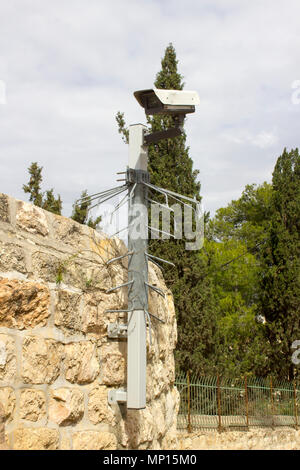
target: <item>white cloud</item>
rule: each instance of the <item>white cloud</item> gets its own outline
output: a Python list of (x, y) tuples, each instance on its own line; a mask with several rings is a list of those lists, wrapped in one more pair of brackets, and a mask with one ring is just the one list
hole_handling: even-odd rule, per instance
[(241, 131), (236, 129), (234, 133), (226, 132), (222, 134), (222, 138), (226, 140), (231, 143), (241, 145), (246, 145), (250, 144), (259, 148), (264, 149), (272, 147), (278, 143), (278, 137), (274, 133), (265, 131), (260, 132), (257, 134), (251, 134), (246, 130)]
[(262, 149), (267, 149), (265, 148), (273, 147), (278, 141), (278, 140), (277, 136), (276, 136), (270, 132), (268, 132), (262, 131), (252, 139), (252, 144)]

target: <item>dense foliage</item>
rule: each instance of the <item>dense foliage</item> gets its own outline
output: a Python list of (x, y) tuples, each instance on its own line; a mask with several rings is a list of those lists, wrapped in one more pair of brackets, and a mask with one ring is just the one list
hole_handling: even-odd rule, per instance
[(293, 341), (300, 339), (300, 156), (297, 148), (288, 152), (285, 148), (283, 153), (278, 159), (273, 174), (273, 191), (269, 234), (267, 242), (263, 247), (262, 266), (260, 276), (260, 309), (266, 320), (265, 330), (266, 338), (270, 345), (269, 363), (270, 369), (275, 374), (291, 380), (297, 371), (291, 360), (291, 348)]

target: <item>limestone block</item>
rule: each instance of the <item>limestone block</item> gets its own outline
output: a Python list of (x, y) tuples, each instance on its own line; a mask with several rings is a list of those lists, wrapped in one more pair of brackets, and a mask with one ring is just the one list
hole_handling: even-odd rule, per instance
[(179, 409), (180, 399), (180, 395), (176, 387), (172, 387), (172, 389), (166, 394), (165, 411), (165, 421), (166, 427), (169, 431), (172, 428), (176, 430), (177, 421), (177, 417)]
[(86, 284), (89, 279), (89, 277), (86, 272), (86, 267), (83, 263), (83, 266), (78, 258), (79, 254), (73, 257), (64, 258), (61, 265), (62, 267), (62, 282), (69, 286), (73, 286), (80, 289), (86, 289)]
[(35, 422), (42, 419), (46, 417), (46, 406), (45, 395), (42, 390), (30, 389), (23, 389), (20, 393), (20, 405), (19, 403), (20, 411), (20, 418), (31, 421)]
[(111, 288), (112, 278), (111, 273), (109, 268), (104, 265), (101, 261), (93, 263), (85, 258), (83, 253), (78, 259), (82, 273), (81, 277), (82, 279), (82, 288), (88, 291), (89, 288), (91, 292), (96, 292), (101, 289), (102, 291)]
[(33, 253), (31, 258), (32, 264), (32, 273), (33, 271), (32, 277), (38, 277), (48, 282), (56, 282), (59, 280), (60, 264), (60, 259), (53, 254), (39, 251), (34, 253)]
[(58, 328), (62, 328), (66, 334), (71, 334), (77, 331), (77, 332), (81, 330), (80, 303), (81, 299), (80, 295), (72, 292), (66, 291), (59, 289), (57, 293), (55, 307), (55, 319), (54, 317), (55, 324)]
[(62, 427), (60, 430), (61, 439), (60, 437), (60, 450), (71, 450), (71, 440), (69, 431), (62, 430)]
[(120, 385), (125, 383), (126, 369), (126, 362), (125, 358), (126, 350), (126, 343), (109, 342), (102, 345), (100, 350), (101, 376), (101, 380), (103, 384), (110, 385)]
[(47, 287), (35, 282), (25, 282), (16, 280), (2, 279), (0, 282), (0, 326), (22, 329), (45, 325), (50, 314), (49, 310), (50, 296), (49, 290)]
[(46, 383), (49, 384), (53, 383), (59, 375), (62, 356), (62, 345), (54, 340), (52, 339), (47, 339), (31, 336), (33, 337), (26, 337), (23, 342), (22, 353), (22, 378), (25, 383), (40, 384)]
[(8, 450), (9, 448), (7, 440), (5, 433), (5, 422), (6, 418), (5, 411), (3, 406), (0, 401), (0, 450)]
[(73, 450), (112, 450), (117, 449), (117, 440), (115, 435), (111, 433), (107, 432), (93, 431), (80, 431), (73, 433)]
[(39, 234), (37, 235), (47, 236), (49, 232), (46, 216), (44, 211), (40, 208), (26, 202), (21, 201), (17, 201), (17, 212), (16, 217), (17, 227), (27, 231), (33, 234)]
[(3, 412), (4, 420), (11, 421), (13, 418), (13, 414), (15, 406), (15, 402), (16, 402), (14, 390), (10, 387), (1, 387), (0, 390), (0, 406), (2, 406)]
[(165, 434), (167, 430), (166, 423), (165, 415), (166, 413), (166, 399), (164, 394), (162, 394), (157, 400), (153, 400), (153, 401), (150, 406), (150, 412), (153, 418), (153, 422), (155, 423), (155, 438), (158, 439), (162, 438)]
[(91, 341), (79, 341), (81, 342), (76, 342), (65, 345), (65, 359), (64, 363), (65, 373), (65, 377), (69, 382), (74, 383), (83, 384), (93, 382), (99, 373), (99, 363), (97, 355), (96, 345)]
[(147, 399), (151, 399), (159, 397), (160, 394), (168, 391), (170, 384), (170, 380), (169, 376), (172, 372), (168, 369), (169, 363), (164, 363), (160, 360), (155, 361), (155, 362), (147, 364)]
[(76, 423), (82, 419), (84, 412), (84, 394), (80, 390), (73, 388), (69, 388), (66, 387), (52, 390), (50, 402), (49, 407), (49, 419), (54, 422), (62, 426)]
[(71, 245), (76, 248), (76, 250), (80, 251), (88, 248), (88, 243), (87, 239), (89, 236), (89, 227), (81, 224), (69, 218), (52, 214), (48, 216), (52, 218), (52, 225), (53, 235), (55, 239), (65, 244)]
[(13, 382), (16, 376), (16, 366), (15, 343), (13, 338), (8, 335), (0, 334), (0, 381), (9, 382)]
[(0, 271), (5, 272), (13, 271), (17, 271), (21, 273), (26, 273), (25, 256), (22, 248), (14, 243), (5, 243), (0, 240)]
[(6, 194), (0, 193), (0, 221), (5, 222), (9, 222), (9, 211), (8, 198)]
[(94, 255), (95, 253), (96, 259), (103, 261), (101, 263), (105, 263), (112, 258), (116, 257), (121, 254), (116, 248), (115, 244), (112, 239), (106, 238), (102, 238), (95, 230), (90, 234), (89, 243), (89, 248)]
[(128, 448), (135, 449), (139, 448), (142, 443), (147, 443), (152, 441), (155, 437), (156, 428), (155, 419), (151, 411), (151, 407), (148, 405), (145, 409), (136, 411), (137, 410), (128, 410), (127, 415), (126, 422), (123, 422), (123, 426), (126, 436), (126, 440), (123, 436), (124, 443)]
[(115, 417), (110, 406), (108, 404), (108, 388), (105, 386), (97, 385), (93, 387), (89, 394), (88, 407), (88, 414), (90, 421), (94, 424), (102, 423), (114, 425), (115, 423)]
[(14, 431), (14, 450), (54, 450), (59, 448), (59, 434), (58, 430), (54, 429), (46, 428), (29, 428), (19, 428)]
[(98, 290), (87, 292), (84, 296), (84, 305), (82, 317), (82, 331), (86, 333), (94, 333), (98, 335), (99, 338), (107, 335), (107, 323), (116, 321), (117, 313), (105, 313), (107, 310), (118, 309), (122, 308), (120, 307), (117, 295), (113, 294), (106, 294)]
[(176, 429), (175, 429), (170, 432), (167, 432), (165, 436), (162, 438), (161, 443), (161, 449), (166, 450), (175, 450), (179, 449), (178, 438), (178, 434)]

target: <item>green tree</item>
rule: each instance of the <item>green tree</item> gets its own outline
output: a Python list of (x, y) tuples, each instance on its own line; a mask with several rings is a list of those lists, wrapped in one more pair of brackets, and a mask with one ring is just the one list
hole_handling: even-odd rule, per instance
[(41, 192), (42, 174), (42, 167), (39, 167), (37, 162), (32, 162), (28, 170), (30, 177), (28, 184), (23, 185), (23, 189), (25, 193), (29, 193), (30, 195), (29, 200), (35, 205), (42, 208), (43, 197), (43, 193)]
[(217, 318), (219, 344), (220, 348), (219, 364), (218, 371), (224, 375), (236, 377), (246, 374), (259, 375), (264, 375), (267, 368), (268, 357), (262, 325), (257, 322), (258, 309), (257, 305), (258, 297), (258, 282), (260, 270), (259, 264), (254, 254), (247, 252), (246, 244), (240, 240), (231, 239), (224, 241), (206, 240), (203, 251), (206, 255), (209, 268), (208, 272), (213, 288), (213, 293)]
[(267, 241), (271, 220), (272, 185), (265, 182), (261, 185), (247, 185), (239, 199), (231, 201), (226, 207), (218, 209), (215, 216), (207, 225), (205, 245), (203, 251), (207, 256), (209, 267), (209, 274), (212, 283), (216, 308), (220, 348), (219, 368), (223, 373), (234, 376), (246, 374), (265, 375), (268, 371), (268, 344), (265, 340), (263, 324), (258, 323), (259, 278), (260, 280), (262, 248)]
[(247, 248), (251, 249), (258, 243), (265, 239), (269, 229), (271, 212), (272, 184), (265, 182), (258, 186), (254, 184), (246, 186), (240, 198), (231, 202), (227, 207), (218, 209), (214, 218), (210, 223), (210, 227), (209, 232), (215, 240), (226, 241), (232, 239), (238, 240), (244, 242)]
[[(43, 167), (40, 167), (37, 162), (33, 162), (28, 169), (30, 176), (29, 183), (23, 186), (24, 192), (30, 194), (30, 200), (35, 205), (56, 214), (61, 215), (62, 209), (62, 201), (60, 195), (55, 197), (53, 188), (44, 192), (41, 189), (42, 179), (43, 181), (42, 173)], [(82, 192), (81, 197), (85, 199), (82, 201), (75, 201), (71, 218), (79, 223), (87, 225), (94, 229), (97, 227), (101, 220), (101, 215), (94, 219), (89, 216), (89, 210), (92, 204), (91, 198), (87, 197), (87, 192), (86, 190)]]
[(73, 211), (71, 217), (71, 218), (79, 223), (87, 225), (94, 229), (96, 229), (101, 220), (101, 216), (99, 216), (95, 219), (91, 218), (93, 217), (88, 217), (90, 208), (92, 203), (91, 202), (91, 198), (87, 196), (87, 190), (84, 190), (81, 194), (81, 199), (73, 204)]
[(61, 215), (62, 207), (62, 203), (60, 195), (56, 198), (55, 199), (53, 187), (51, 190), (47, 190), (45, 193), (43, 202), (42, 207), (46, 210), (52, 212), (56, 214)]
[(282, 155), (278, 159), (273, 174), (273, 189), (271, 219), (271, 226), (268, 240), (263, 249), (263, 263), (260, 284), (261, 289), (260, 300), (261, 313), (266, 319), (265, 331), (267, 340), (270, 345), (270, 370), (274, 374), (289, 379), (294, 379), (295, 368), (291, 360), (291, 348), (293, 341), (300, 339), (300, 212), (300, 160), (298, 148), (288, 152), (285, 148)]
[[(193, 251), (187, 251), (185, 247), (185, 240), (175, 240), (149, 240), (149, 251), (156, 256), (173, 261), (177, 267), (164, 269), (164, 275), (167, 285), (173, 292), (177, 316), (178, 332), (178, 342), (175, 354), (177, 368), (183, 370), (192, 369), (196, 372), (208, 372), (215, 370), (217, 349), (217, 338), (215, 313), (210, 281), (207, 275), (206, 257), (199, 257), (198, 253)], [(189, 155), (189, 149), (186, 145), (186, 135), (184, 131), (183, 134), (173, 139), (165, 139), (149, 146), (148, 152), (149, 158), (149, 170), (151, 183), (196, 199), (200, 202), (200, 184), (197, 180), (199, 171), (193, 169), (193, 162)], [(154, 84), (156, 88), (183, 90), (182, 76), (178, 73), (177, 67), (178, 63), (173, 45), (169, 43), (161, 63), (161, 68), (156, 77)], [(153, 132), (165, 130), (175, 125), (175, 118), (171, 116), (156, 115), (147, 119), (149, 132)], [(128, 143), (128, 130), (122, 113), (118, 113), (116, 117), (119, 129), (124, 141)], [(177, 201), (170, 199), (170, 204)], [(155, 197), (159, 201), (163, 201), (159, 197)]]

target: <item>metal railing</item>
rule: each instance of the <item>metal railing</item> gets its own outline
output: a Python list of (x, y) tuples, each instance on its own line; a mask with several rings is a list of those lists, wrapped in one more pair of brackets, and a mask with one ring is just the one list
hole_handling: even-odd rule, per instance
[(185, 375), (181, 373), (176, 378), (175, 384), (180, 394), (180, 405), (177, 423), (178, 429), (185, 429), (189, 430), (207, 428), (205, 429), (246, 428), (255, 426), (264, 427), (291, 426), (298, 427), (298, 406), (300, 395), (299, 383), (281, 381), (270, 378), (255, 378), (231, 379), (219, 377), (206, 377), (189, 374)]

